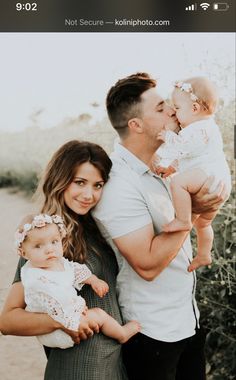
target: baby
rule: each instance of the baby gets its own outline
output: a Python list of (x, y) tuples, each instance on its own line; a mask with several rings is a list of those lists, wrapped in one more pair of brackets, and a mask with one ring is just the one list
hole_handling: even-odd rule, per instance
[[(164, 226), (163, 231), (168, 232), (191, 229), (191, 194), (198, 192), (208, 176), (214, 176), (215, 180), (210, 191), (214, 191), (219, 181), (223, 181), (226, 187), (228, 195), (230, 194), (231, 184), (230, 171), (224, 155), (222, 139), (219, 129), (214, 120), (213, 115), (215, 111), (218, 100), (217, 92), (215, 86), (206, 77), (194, 77), (180, 82), (176, 82), (172, 97), (173, 102), (177, 118), (180, 124), (181, 129), (178, 134), (172, 130), (168, 130), (168, 125), (159, 133), (158, 139), (164, 142), (157, 151), (157, 155), (159, 156), (160, 164), (156, 169), (157, 173), (165, 178), (177, 171), (178, 173), (171, 178), (171, 190), (176, 214), (176, 218), (170, 223)], [(198, 250), (196, 255), (188, 269), (192, 271), (203, 265), (209, 265), (211, 262), (211, 251), (213, 240), (213, 230), (211, 226), (212, 221), (216, 215), (216, 212), (200, 214), (194, 225), (196, 229)]]
[[(60, 323), (67, 329), (77, 331), (79, 327), (80, 322), (88, 318), (97, 322), (101, 330), (104, 334), (117, 340), (121, 343), (125, 342), (139, 331), (140, 327), (139, 323), (135, 321), (130, 321), (122, 327), (119, 323), (100, 308), (95, 308), (87, 309), (85, 300), (82, 297), (77, 295), (75, 288), (80, 290), (84, 284), (90, 285), (95, 292), (100, 297), (105, 296), (109, 289), (108, 284), (102, 280), (93, 275), (86, 265), (73, 262), (63, 258), (63, 245), (62, 241), (66, 236), (66, 231), (61, 217), (57, 215), (51, 216), (44, 214), (33, 216), (29, 216), (24, 219), (16, 232), (16, 246), (19, 254), (28, 260), (21, 270), (21, 279), (24, 287), (26, 310), (33, 312), (44, 313), (49, 314), (52, 318)], [(74, 343), (70, 336), (60, 329), (48, 334), (38, 336), (39, 341), (45, 346), (52, 347), (67, 348), (73, 346)]]

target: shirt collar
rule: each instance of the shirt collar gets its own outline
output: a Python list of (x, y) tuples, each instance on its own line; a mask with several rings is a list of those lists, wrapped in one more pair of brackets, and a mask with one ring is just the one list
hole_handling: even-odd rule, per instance
[(140, 175), (142, 175), (150, 171), (150, 168), (142, 161), (122, 145), (118, 142), (116, 141), (114, 144), (114, 150), (112, 154), (111, 155), (111, 159), (115, 159), (117, 158), (122, 160), (128, 164), (132, 169)]

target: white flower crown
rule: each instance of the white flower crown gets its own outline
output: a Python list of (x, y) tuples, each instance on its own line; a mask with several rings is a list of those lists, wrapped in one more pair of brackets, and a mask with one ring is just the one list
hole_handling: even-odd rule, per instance
[(18, 229), (15, 234), (15, 245), (18, 250), (21, 246), (27, 235), (29, 231), (33, 230), (35, 228), (39, 228), (44, 227), (48, 224), (52, 224), (53, 223), (57, 225), (59, 229), (61, 237), (64, 238), (66, 235), (66, 230), (63, 221), (61, 217), (57, 215), (54, 215), (50, 216), (46, 214), (41, 214), (34, 216), (34, 217), (31, 223), (28, 223), (24, 224), (22, 228)]
[(186, 82), (175, 82), (174, 85), (177, 89), (178, 88), (182, 91), (189, 93), (190, 95), (191, 100), (196, 101), (200, 99), (193, 93), (193, 89), (191, 84)]

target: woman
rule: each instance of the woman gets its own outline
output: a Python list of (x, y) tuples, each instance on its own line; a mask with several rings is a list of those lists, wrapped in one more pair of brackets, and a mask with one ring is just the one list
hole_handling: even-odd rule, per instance
[[(116, 291), (115, 287), (117, 270), (116, 260), (113, 252), (102, 237), (91, 215), (90, 211), (98, 202), (102, 194), (102, 188), (107, 181), (112, 164), (108, 156), (100, 146), (87, 142), (81, 142), (74, 140), (63, 145), (54, 155), (48, 165), (42, 183), (44, 201), (41, 212), (49, 214), (60, 214), (64, 220), (70, 238), (64, 249), (64, 256), (74, 261), (85, 262), (92, 272), (109, 284), (109, 293), (103, 298), (98, 297), (89, 286), (84, 286), (80, 295), (86, 299), (87, 307), (98, 307), (103, 309), (121, 323), (121, 317), (116, 297)], [(123, 380), (127, 379), (121, 359), (121, 345), (114, 340), (99, 333), (86, 340), (80, 340), (90, 336), (97, 331), (97, 325), (92, 321), (88, 321), (87, 325), (80, 326), (78, 333), (66, 330), (78, 344), (67, 350), (55, 349), (47, 350), (48, 360), (45, 373), (45, 380)], [(37, 335), (50, 332), (63, 327), (45, 314), (30, 313), (24, 310), (25, 307), (23, 289), (20, 279), (20, 269), (24, 262), (21, 258), (19, 263), (14, 281), (8, 297), (1, 317), (0, 328), (4, 334), (23, 335)]]

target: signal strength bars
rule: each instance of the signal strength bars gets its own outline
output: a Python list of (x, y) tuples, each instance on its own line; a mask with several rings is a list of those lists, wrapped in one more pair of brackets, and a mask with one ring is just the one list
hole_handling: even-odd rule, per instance
[(195, 4), (197, 3), (193, 4), (189, 6), (188, 6), (184, 9), (187, 11), (193, 11), (197, 10), (197, 4)]

